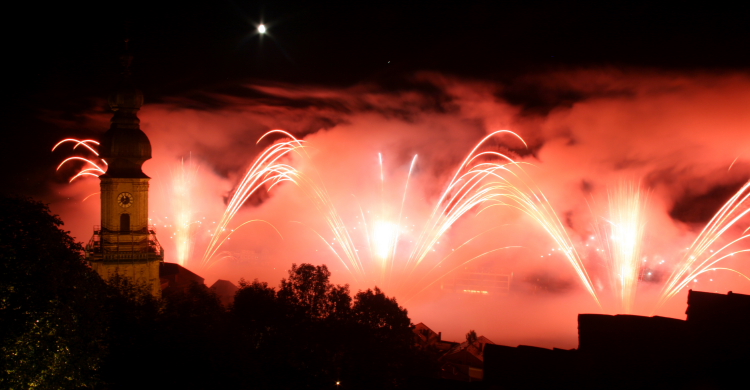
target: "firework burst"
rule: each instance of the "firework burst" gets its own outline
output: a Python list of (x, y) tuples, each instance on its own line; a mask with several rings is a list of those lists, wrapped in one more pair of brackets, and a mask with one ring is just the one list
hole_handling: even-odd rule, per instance
[[(512, 131), (502, 130), (488, 135), (473, 148), (456, 171), (424, 224), (408, 256), (398, 258), (399, 236), (403, 233), (402, 220), (409, 180), (416, 161), (416, 155), (412, 160), (398, 214), (390, 215), (384, 211), (369, 221), (360, 207), (360, 211), (371, 260), (369, 267), (362, 259), (352, 239), (352, 235), (332, 202), (323, 183), (297, 171), (289, 171), (288, 178), (304, 189), (317, 208), (324, 216), (338, 246), (338, 250), (326, 240), (328, 246), (355, 277), (362, 279), (374, 279), (385, 283), (395, 279), (394, 275), (400, 275), (400, 293), (412, 296), (459, 267), (480, 257), (507, 247), (487, 251), (445, 272), (438, 271), (455, 250), (441, 259), (426, 261), (429, 255), (454, 223), (472, 209), (479, 208), (479, 213), (489, 207), (502, 205), (517, 208), (533, 218), (553, 239), (574, 269), (587, 290), (598, 304), (598, 298), (584, 265), (564, 227), (546, 197), (531, 184), (521, 165), (510, 157), (497, 151), (481, 151), (491, 139), (509, 135), (523, 143), (523, 139)], [(381, 192), (385, 186), (382, 164), (382, 156), (379, 156), (381, 171)], [(458, 246), (459, 250), (469, 242), (492, 230), (490, 229)], [(377, 269), (377, 277), (368, 276), (368, 269)]]
[[(710, 270), (726, 270), (738, 272), (730, 269), (713, 267), (718, 263), (742, 253), (750, 251), (747, 247), (747, 241), (750, 236), (750, 222), (746, 218), (750, 210), (750, 204), (748, 200), (750, 196), (750, 182), (748, 182), (727, 201), (713, 217), (688, 249), (665, 284), (657, 304), (657, 308), (678, 293), (699, 275)], [(717, 249), (710, 249), (721, 241), (728, 242)], [(735, 231), (741, 233), (723, 240), (725, 234), (731, 234)]]
[(192, 159), (189, 160), (186, 168), (184, 159), (181, 159), (178, 170), (172, 174), (172, 190), (173, 194), (171, 203), (173, 210), (173, 220), (176, 226), (176, 230), (174, 235), (177, 263), (185, 267), (192, 257), (197, 229), (201, 222), (196, 220), (193, 197), (197, 183), (198, 166), (193, 165)]
[[(386, 185), (382, 157), (379, 153), (381, 193), (380, 213), (368, 219), (360, 205), (360, 213), (370, 261), (363, 261), (348, 226), (344, 222), (317, 172), (303, 173), (284, 162), (284, 157), (294, 151), (298, 157), (307, 158), (303, 141), (282, 130), (272, 130), (260, 137), (258, 142), (273, 134), (284, 135), (287, 140), (274, 143), (259, 155), (235, 190), (221, 219), (214, 230), (200, 262), (199, 267), (209, 267), (227, 257), (220, 249), (236, 230), (250, 222), (269, 222), (257, 220), (247, 221), (234, 229), (229, 229), (229, 225), (243, 204), (255, 193), (264, 188), (268, 191), (281, 182), (291, 181), (306, 194), (318, 211), (323, 215), (337, 245), (324, 239), (330, 249), (355, 278), (362, 281), (374, 280), (384, 284), (392, 283), (399, 278), (404, 291), (413, 295), (456, 269), (439, 270), (448, 258), (455, 254), (455, 250), (441, 259), (425, 261), (441, 239), (454, 223), (472, 209), (478, 209), (479, 213), (493, 206), (509, 206), (519, 209), (531, 217), (550, 235), (573, 268), (589, 293), (598, 302), (590, 278), (567, 233), (545, 196), (533, 186), (519, 163), (507, 155), (495, 150), (486, 151), (489, 140), (509, 135), (526, 145), (522, 138), (511, 131), (503, 130), (489, 134), (471, 150), (448, 183), (407, 255), (399, 257), (399, 242), (405, 231), (402, 221), (412, 172), (417, 162), (416, 154), (412, 159), (398, 207), (388, 207), (383, 196)], [(177, 175), (173, 174), (174, 213), (177, 262), (184, 265), (190, 258), (194, 243), (194, 219), (191, 195), (196, 176), (193, 167), (186, 168), (183, 162)], [(65, 160), (60, 166), (71, 160), (82, 160), (93, 166), (79, 171), (73, 178), (104, 173), (104, 169), (89, 159), (76, 156)], [(66, 139), (55, 145), (54, 149), (66, 142), (75, 143), (74, 149), (81, 146), (98, 156), (93, 146), (97, 141)], [(467, 244), (494, 229), (490, 229), (457, 246), (459, 250)], [(471, 258), (470, 261), (503, 248), (496, 248)], [(418, 270), (421, 277), (414, 276)]]
[(77, 161), (81, 161), (85, 163), (79, 171), (69, 179), (69, 183), (80, 177), (89, 176), (97, 177), (102, 174), (104, 174), (107, 164), (105, 160), (99, 158), (99, 152), (91, 145), (99, 146), (99, 142), (92, 140), (80, 140), (71, 138), (67, 138), (60, 141), (52, 147), (53, 153), (60, 145), (67, 143), (74, 143), (73, 150), (77, 149), (80, 145), (96, 156), (93, 158), (78, 156), (69, 157), (65, 159), (57, 166), (56, 170), (58, 171), (65, 165), (70, 162)]
[[(512, 136), (526, 145), (522, 138), (515, 133), (507, 130), (501, 130), (490, 134), (480, 141), (463, 161), (440, 198), (407, 263), (411, 273), (423, 262), (430, 250), (455, 221), (472, 209), (479, 206), (479, 212), (494, 206), (514, 207), (533, 219), (550, 237), (558, 246), (588, 292), (597, 303), (600, 303), (584, 264), (566, 230), (546, 197), (534, 184), (522, 168), (523, 163), (517, 162), (505, 154), (495, 151), (479, 151), (490, 139), (506, 135)], [(441, 264), (444, 259), (435, 265), (433, 269)]]
[(647, 201), (647, 196), (637, 184), (623, 182), (614, 190), (609, 192), (609, 217), (603, 234), (608, 254), (610, 282), (617, 300), (620, 304), (623, 312), (629, 315), (632, 311), (635, 298), (637, 284), (643, 262), (641, 261), (645, 227), (645, 209)]
[(248, 170), (232, 196), (222, 217), (214, 232), (201, 260), (201, 267), (207, 267), (224, 256), (217, 256), (218, 249), (229, 237), (234, 230), (227, 231), (228, 226), (244, 203), (259, 190), (267, 186), (267, 192), (277, 184), (284, 181), (292, 181), (297, 171), (292, 167), (279, 161), (292, 151), (302, 152), (304, 141), (299, 140), (284, 130), (271, 130), (259, 138), (258, 143), (268, 136), (274, 134), (282, 134), (291, 140), (275, 143), (260, 154)]

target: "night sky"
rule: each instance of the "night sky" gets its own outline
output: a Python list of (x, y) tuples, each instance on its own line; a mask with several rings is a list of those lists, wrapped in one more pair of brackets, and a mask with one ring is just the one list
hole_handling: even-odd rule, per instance
[[(117, 83), (123, 36), (131, 37), (135, 78), (150, 103), (199, 90), (214, 90), (232, 94), (244, 80), (267, 80), (323, 85), (345, 86), (363, 82), (377, 82), (394, 89), (403, 88), (402, 77), (418, 70), (435, 70), (474, 79), (499, 81), (509, 86), (505, 98), (524, 107), (553, 105), (573, 97), (563, 91), (538, 91), (513, 82), (518, 76), (532, 72), (587, 67), (631, 67), (666, 70), (724, 72), (734, 70), (746, 72), (750, 65), (750, 9), (748, 5), (712, 3), (595, 2), (475, 1), (453, 2), (257, 2), (223, 1), (201, 3), (132, 1), (126, 3), (57, 3), (40, 6), (34, 3), (17, 4), (6, 22), (6, 93), (8, 97), (3, 162), (9, 187), (21, 193), (42, 194), (50, 173), (40, 171), (53, 162), (46, 150), (60, 135), (54, 127), (41, 120), (44, 111), (77, 112), (91, 108), (97, 98), (105, 97)], [(268, 25), (270, 36), (259, 38), (254, 29), (261, 21)]]

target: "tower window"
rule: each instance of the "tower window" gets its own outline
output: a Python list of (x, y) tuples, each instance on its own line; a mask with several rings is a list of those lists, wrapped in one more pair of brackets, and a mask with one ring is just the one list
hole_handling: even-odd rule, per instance
[(130, 233), (131, 228), (130, 227), (130, 215), (125, 213), (120, 215), (120, 229), (121, 233)]

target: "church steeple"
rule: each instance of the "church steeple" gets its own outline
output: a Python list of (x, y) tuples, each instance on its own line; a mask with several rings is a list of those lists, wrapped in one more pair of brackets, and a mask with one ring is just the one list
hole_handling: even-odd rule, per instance
[(86, 248), (88, 259), (95, 270), (106, 280), (118, 275), (147, 286), (155, 296), (160, 296), (159, 265), (163, 260), (164, 253), (157, 240), (154, 229), (148, 224), (148, 191), (150, 178), (142, 172), (142, 164), (151, 157), (151, 145), (147, 136), (140, 128), (140, 122), (137, 113), (143, 104), (143, 93), (133, 86), (130, 76), (130, 68), (133, 58), (127, 50), (126, 39), (126, 52), (122, 57), (124, 69), (122, 79), (116, 91), (109, 97), (109, 105), (113, 112), (110, 127), (104, 134), (100, 143), (100, 156), (107, 164), (106, 174), (100, 175), (101, 225), (94, 228), (94, 235)]
[(135, 178), (149, 178), (142, 171), (141, 167), (144, 162), (151, 158), (151, 145), (149, 139), (140, 128), (140, 121), (137, 114), (144, 101), (142, 92), (133, 86), (131, 79), (131, 65), (134, 57), (127, 51), (128, 40), (126, 39), (126, 53), (121, 56), (122, 63), (124, 68), (123, 75), (117, 90), (109, 98), (109, 105), (114, 114), (111, 120), (110, 128), (102, 138), (100, 146), (100, 156), (109, 164), (105, 177)]

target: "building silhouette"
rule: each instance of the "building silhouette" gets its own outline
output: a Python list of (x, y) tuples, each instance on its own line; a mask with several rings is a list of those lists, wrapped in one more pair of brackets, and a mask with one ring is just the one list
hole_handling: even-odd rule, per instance
[(186, 291), (193, 284), (204, 285), (204, 278), (183, 267), (175, 263), (164, 262), (160, 264), (159, 273), (162, 293), (165, 297), (174, 294)]
[(484, 357), (484, 351), (487, 344), (495, 344), (484, 336), (479, 336), (475, 339), (462, 342), (454, 342), (443, 340), (441, 332), (436, 333), (423, 323), (418, 323), (413, 328), (415, 344), (421, 349), (435, 355), (439, 366), (438, 378), (464, 382), (474, 382), (481, 381), (483, 377)]
[(690, 290), (688, 296), (687, 319), (683, 320), (656, 316), (582, 314), (578, 315), (579, 347), (571, 350), (550, 349), (521, 345), (517, 347), (486, 344), (484, 359), (484, 384), (487, 388), (520, 389), (550, 388), (611, 389), (655, 388), (662, 389), (709, 389), (744, 388), (750, 368), (750, 295), (729, 293), (725, 295)]
[(218, 279), (214, 284), (210, 286), (210, 290), (214, 292), (224, 307), (229, 307), (233, 303), (235, 294), (240, 289), (231, 282), (227, 280), (222, 279)]

